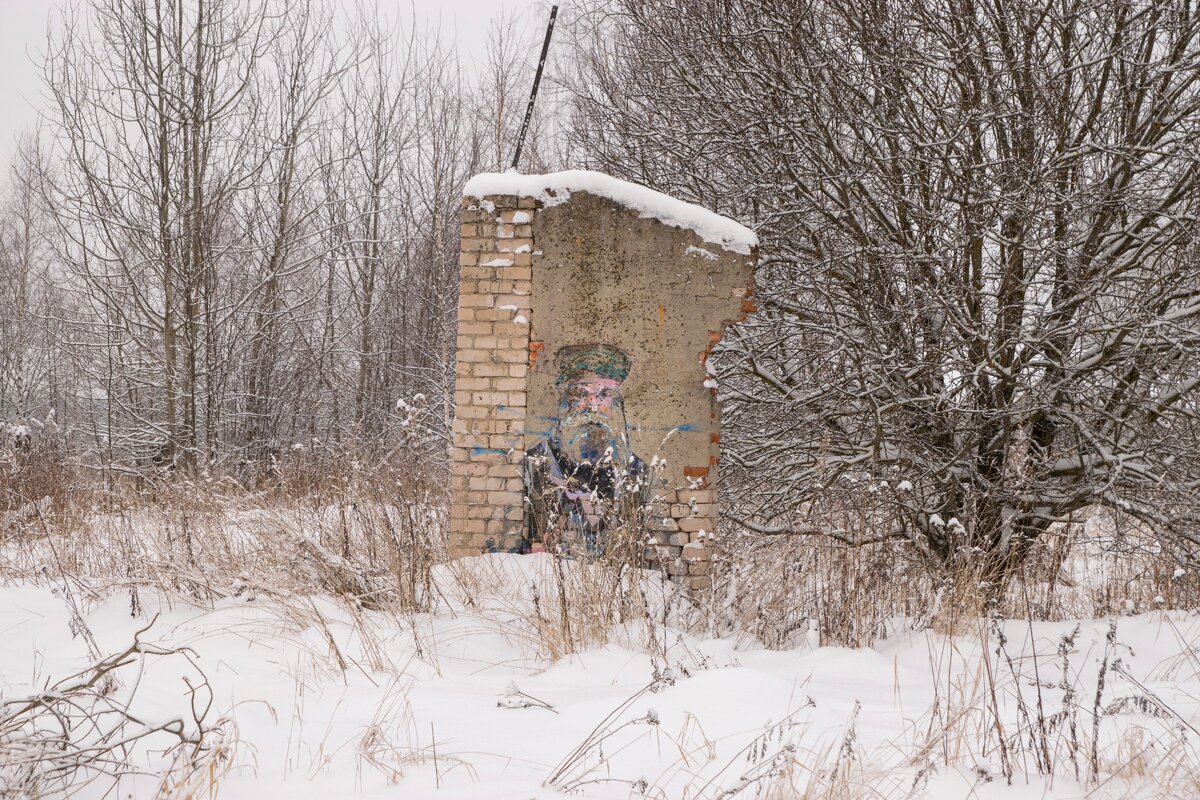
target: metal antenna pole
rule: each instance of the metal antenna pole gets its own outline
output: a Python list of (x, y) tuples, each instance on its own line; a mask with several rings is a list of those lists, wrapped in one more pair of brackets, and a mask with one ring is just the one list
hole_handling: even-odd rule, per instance
[(518, 165), (528, 127), (530, 123), (552, 35), (558, 8), (556, 3), (551, 9), (547, 28), (530, 96), (522, 125), (519, 132), (516, 147), (511, 166), (515, 170)]

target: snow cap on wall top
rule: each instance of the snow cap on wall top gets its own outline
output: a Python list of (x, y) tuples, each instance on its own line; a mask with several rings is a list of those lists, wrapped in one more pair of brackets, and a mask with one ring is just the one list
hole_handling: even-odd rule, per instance
[(544, 174), (523, 174), (513, 171), (502, 173), (487, 173), (476, 175), (468, 181), (464, 189), (464, 196), (474, 198), (502, 195), (533, 197), (550, 206), (566, 202), (573, 190), (603, 197), (639, 212), (640, 216), (656, 219), (666, 224), (691, 230), (704, 240), (734, 252), (749, 254), (758, 244), (757, 234), (743, 225), (700, 206), (683, 201), (640, 185), (625, 181), (602, 173), (584, 170), (571, 170)]

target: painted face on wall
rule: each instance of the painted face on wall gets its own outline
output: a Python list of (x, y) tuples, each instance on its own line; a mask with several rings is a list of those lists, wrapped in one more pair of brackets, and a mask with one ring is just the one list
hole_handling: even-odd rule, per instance
[(557, 530), (569, 541), (582, 545), (583, 551), (593, 555), (604, 550), (604, 537), (616, 502), (631, 495), (648, 497), (650, 482), (642, 480), (646, 467), (631, 448), (621, 387), (631, 371), (631, 359), (622, 349), (606, 343), (565, 345), (555, 353), (558, 406), (556, 415), (544, 417), (553, 420), (553, 429), (545, 433), (546, 438), (528, 450), (524, 461), (527, 498), (534, 512), (528, 515), (529, 542), (543, 541), (548, 531)]
[(619, 380), (603, 375), (586, 372), (572, 376), (561, 385), (559, 434), (560, 446), (576, 460), (598, 462), (610, 453), (619, 464), (626, 449), (625, 419)]
[(568, 381), (563, 393), (569, 414), (592, 414), (612, 418), (614, 405), (620, 403), (620, 393), (619, 382), (615, 379), (602, 376), (587, 376)]
[(577, 462), (599, 463), (610, 454), (614, 465), (625, 466), (628, 441), (621, 386), (630, 372), (631, 362), (624, 350), (608, 344), (595, 343), (563, 346), (555, 355), (559, 372), (556, 382), (559, 393), (559, 406), (553, 439), (558, 450)]

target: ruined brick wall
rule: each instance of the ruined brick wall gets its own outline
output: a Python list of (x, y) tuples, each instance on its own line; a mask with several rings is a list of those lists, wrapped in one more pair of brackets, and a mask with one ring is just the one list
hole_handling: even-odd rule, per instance
[(754, 256), (747, 248), (729, 249), (705, 240), (688, 228), (671, 224), (599, 194), (575, 190), (567, 198), (551, 189), (526, 196), (490, 195), (465, 200), (459, 350), (453, 471), (452, 554), (476, 554), (489, 547), (506, 551), (526, 530), (521, 462), (526, 453), (545, 453), (547, 444), (565, 438), (566, 391), (578, 391), (580, 373), (617, 398), (625, 458), (655, 467), (654, 506), (649, 518), (654, 540), (647, 556), (696, 590), (707, 586), (709, 543), (717, 528), (717, 468), (720, 451), (720, 421), (715, 387), (705, 370), (705, 359), (726, 325), (750, 311)]
[(461, 247), (461, 268), (452, 455), (450, 557), (480, 554), (492, 543), (524, 527), (524, 489), (520, 464), (523, 454), (528, 379), (532, 230), (528, 220), (535, 204), (534, 199), (505, 196), (484, 201), (464, 200)]

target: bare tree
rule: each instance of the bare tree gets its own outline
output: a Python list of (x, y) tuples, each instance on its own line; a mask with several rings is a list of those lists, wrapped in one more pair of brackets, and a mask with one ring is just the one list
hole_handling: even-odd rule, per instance
[(55, 105), (54, 129), (61, 163), (52, 199), (64, 240), (62, 255), (93, 303), (123, 368), (120, 389), (107, 397), (141, 428), (127, 446), (135, 452), (156, 446), (168, 460), (178, 455), (194, 466), (202, 451), (212, 454), (217, 438), (214, 387), (210, 374), (221, 339), (220, 263), (238, 250), (228, 217), (237, 195), (258, 178), (262, 165), (253, 146), (259, 117), (255, 73), (274, 35), (265, 3), (249, 9), (223, 0), (202, 0), (197, 3), (127, 0), (94, 1), (84, 16), (67, 19), (51, 45), (45, 74)]
[(320, 144), (338, 109), (336, 91), (347, 68), (347, 53), (356, 50), (354, 41), (345, 46), (334, 41), (331, 10), (310, 4), (290, 8), (282, 34), (275, 39), (268, 54), (267, 79), (274, 87), (263, 100), (271, 127), (260, 143), (264, 174), (239, 210), (245, 233), (246, 257), (259, 263), (245, 294), (253, 298), (246, 358), (244, 403), (239, 403), (241, 434), (233, 438), (248, 447), (251, 461), (282, 448), (283, 418), (305, 392), (303, 337), (309, 327), (319, 289), (307, 276), (328, 256), (319, 229), (324, 199), (317, 187), (322, 166)]
[[(67, 374), (54, 352), (59, 297), (55, 287), (54, 263), (46, 240), (51, 224), (39, 200), (38, 189), (44, 156), (32, 134), (20, 139), (9, 176), (6, 201), (0, 213), (0, 420), (7, 418), (17, 427), (28, 428), (30, 421), (40, 421), (61, 411), (65, 399), (62, 389)], [(0, 452), (8, 443), (0, 441)]]
[[(460, 185), (472, 171), (495, 167), (490, 156), (510, 151), (518, 108), (507, 100), (522, 68), (502, 40), (480, 70), (464, 70), (450, 45), (438, 35), (366, 11), (347, 19), (325, 0), (90, 0), (66, 12), (51, 29), (44, 69), (51, 106), (44, 120), (48, 151), (31, 163), (28, 182), (13, 186), (2, 255), (6, 277), (32, 276), (28, 243), (37, 241), (36, 257), (57, 269), (53, 310), (26, 313), (43, 294), (29, 295), (24, 277), (3, 288), (4, 323), (0, 401), (9, 417), (71, 397), (77, 444), (118, 470), (225, 470), (254, 481), (289, 451), (390, 453), (415, 447), (430, 464), (445, 464), (452, 391)], [(46, 229), (23, 241), (19, 230), (26, 210)], [(71, 369), (70, 393), (49, 389), (64, 369)], [(517, 36), (511, 20), (496, 35)]]
[(1097, 505), (1131, 517), (1195, 557), (1200, 540), (1200, 465), (1195, 442), (1200, 338), (1200, 160), (1200, 17), (1192, 0), (862, 3), (839, 0), (614, 0), (583, 19), (606, 35), (582, 41), (575, 136), (595, 165), (753, 222), (764, 238), (756, 315), (736, 331), (722, 359), (731, 459), (724, 474), (738, 489), (746, 523), (762, 533), (813, 529), (805, 515), (867, 484), (888, 498), (891, 512), (874, 534), (906, 537), (939, 564), (965, 556), (992, 575), (1004, 575), (1046, 528)]

